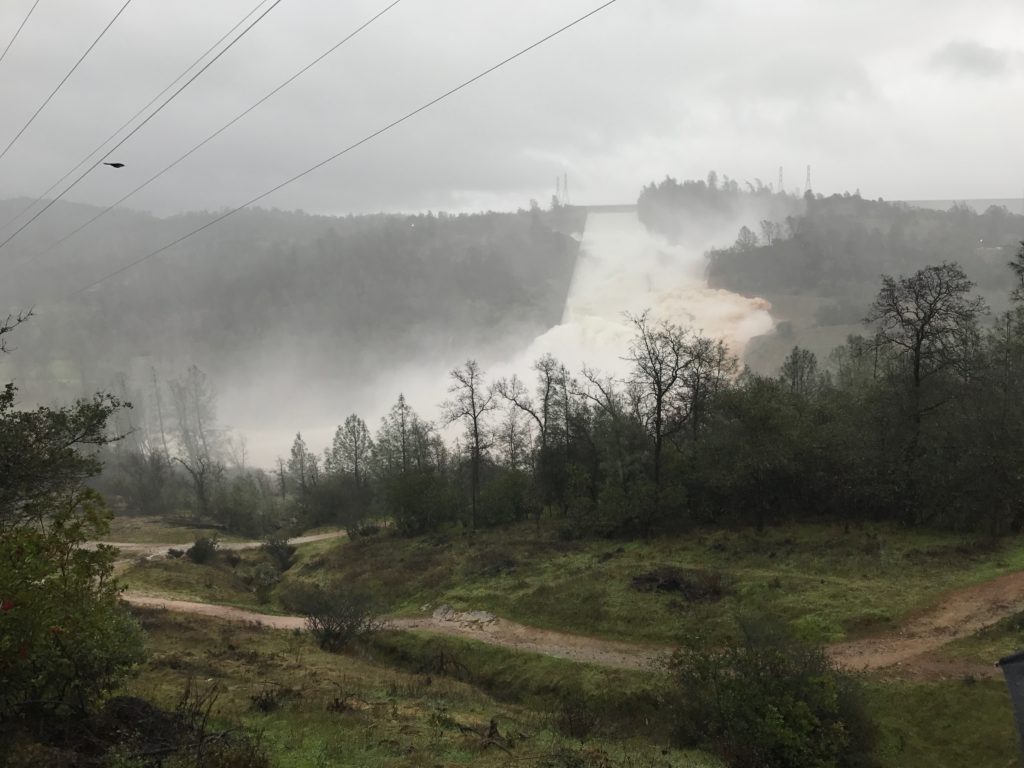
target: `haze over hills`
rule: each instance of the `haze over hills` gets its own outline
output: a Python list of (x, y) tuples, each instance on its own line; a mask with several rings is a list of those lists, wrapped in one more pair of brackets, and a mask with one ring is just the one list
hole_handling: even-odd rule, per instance
[[(79, 295), (72, 292), (214, 217), (209, 212), (162, 217), (119, 209), (64, 245), (50, 245), (95, 215), (97, 208), (60, 202), (46, 228), (30, 229), (12, 244), (0, 296), (11, 307), (37, 306), (37, 317), (24, 329), (18, 354), (0, 360), (0, 372), (18, 382), (24, 402), (50, 402), (113, 386), (144, 408), (153, 377), (169, 381), (193, 364), (208, 372), (218, 393), (221, 421), (248, 436), (252, 458), (267, 466), (284, 450), (289, 435), (301, 429), (314, 444), (326, 444), (335, 425), (353, 410), (375, 421), (402, 391), (427, 415), (445, 398), (445, 372), (472, 356), (496, 376), (523, 373), (541, 353), (617, 374), (629, 330), (622, 313), (646, 310), (728, 341), (734, 352), (765, 373), (775, 370), (792, 344), (801, 343), (823, 357), (858, 326), (880, 272), (906, 272), (936, 259), (961, 259), (985, 292), (1001, 303), (1006, 254), (998, 249), (1024, 237), (1020, 216), (921, 209), (839, 196), (819, 199), (808, 212), (804, 199), (715, 179), (711, 183), (667, 181), (647, 188), (635, 207), (563, 207), (514, 213), (330, 216), (257, 209), (243, 212), (142, 265)], [(14, 199), (0, 204), (0, 216), (13, 216), (24, 204)], [(745, 226), (757, 242), (734, 243)]]

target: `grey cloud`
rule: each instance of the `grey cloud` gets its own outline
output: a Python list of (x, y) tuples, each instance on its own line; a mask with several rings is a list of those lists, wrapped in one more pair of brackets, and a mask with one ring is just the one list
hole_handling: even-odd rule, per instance
[[(702, 176), (712, 167), (737, 178), (773, 178), (779, 164), (801, 168), (809, 162), (839, 189), (860, 187), (893, 197), (908, 179), (924, 178), (935, 163), (932, 144), (977, 161), (989, 174), (949, 178), (941, 197), (999, 196), (1006, 168), (1024, 163), (1024, 150), (1009, 138), (1024, 130), (1024, 113), (1007, 109), (983, 147), (969, 147), (960, 140), (972, 114), (992, 112), (994, 94), (961, 77), (944, 82), (942, 101), (925, 91), (935, 83), (919, 62), (997, 74), (1008, 18), (1024, 28), (1024, 5), (1003, 1), (999, 27), (964, 0), (829, 4), (806, 0), (736, 0), (732, 3), (632, 0), (618, 4), (440, 105), (266, 200), (264, 204), (320, 212), (514, 207), (551, 196), (555, 174), (568, 170), (577, 201), (629, 200), (646, 181), (665, 175)], [(162, 213), (241, 204), (585, 12), (597, 0), (406, 0), (364, 33), (128, 203)], [(67, 170), (252, 6), (252, 0), (134, 4), (0, 167), (0, 197), (38, 193)], [(117, 173), (91, 174), (68, 198), (106, 206), (181, 154), (382, 7), (385, 0), (354, 0), (350, 3), (288, 0), (116, 154), (128, 166)], [(53, 1), (41, 9), (0, 70), (5, 102), (0, 137), (9, 137), (120, 5), (119, 0)], [(27, 3), (0, 2), (0, 31), (18, 23)], [(958, 34), (977, 43), (941, 45)], [(900, 160), (900, 173), (885, 170), (892, 156)], [(875, 179), (862, 177), (871, 163), (881, 170)]]
[(943, 46), (930, 57), (930, 64), (933, 69), (950, 72), (957, 75), (984, 78), (1000, 77), (1008, 73), (1011, 63), (1011, 54), (1007, 52), (972, 41), (952, 41)]

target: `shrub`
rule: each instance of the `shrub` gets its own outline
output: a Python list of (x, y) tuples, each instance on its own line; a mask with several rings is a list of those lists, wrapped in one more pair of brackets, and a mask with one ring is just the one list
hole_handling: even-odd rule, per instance
[(347, 534), (350, 540), (356, 540), (368, 538), (378, 535), (381, 531), (380, 524), (368, 521), (360, 521), (352, 524), (347, 527)]
[(274, 537), (270, 537), (263, 544), (261, 548), (272, 560), (280, 572), (284, 572), (291, 568), (295, 561), (296, 547), (288, 543), (287, 539)]
[(673, 665), (679, 690), (677, 736), (683, 743), (711, 749), (733, 768), (768, 768), (787, 766), (830, 766), (850, 768), (874, 765), (875, 728), (867, 716), (856, 681), (836, 670), (821, 648), (798, 640), (784, 625), (772, 619), (748, 619), (740, 621), (740, 638), (717, 649), (692, 637), (676, 656)]
[(377, 617), (373, 599), (365, 593), (351, 590), (338, 581), (326, 587), (301, 583), (292, 584), (281, 597), (284, 606), (305, 616), (307, 628), (315, 637), (322, 650), (337, 652), (349, 646), (355, 641), (381, 629), (383, 624)]
[(263, 563), (256, 567), (252, 573), (251, 582), (257, 599), (262, 605), (270, 602), (272, 590), (280, 582), (280, 576), (273, 566)]
[(187, 550), (185, 554), (193, 563), (200, 564), (207, 564), (211, 562), (217, 553), (219, 545), (216, 537), (202, 537), (197, 539), (191, 547)]
[(87, 491), (82, 506), (53, 513), (46, 528), (0, 528), (0, 724), (10, 719), (87, 712), (145, 656), (140, 626), (119, 605), (117, 584), (113, 580), (114, 549), (107, 547), (87, 551), (81, 543), (106, 531), (106, 513), (96, 495)]

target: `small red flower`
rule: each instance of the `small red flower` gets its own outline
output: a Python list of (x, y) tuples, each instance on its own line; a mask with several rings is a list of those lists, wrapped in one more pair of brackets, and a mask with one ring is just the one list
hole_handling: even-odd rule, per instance
[(28, 643), (22, 643), (19, 649), (19, 657), (23, 659), (28, 657)]
[(57, 625), (53, 625), (49, 627), (49, 632), (55, 635), (60, 634), (64, 632), (63, 628)]
[(10, 611), (14, 606), (13, 600), (8, 599), (4, 599), (0, 604), (0, 609), (4, 612)]

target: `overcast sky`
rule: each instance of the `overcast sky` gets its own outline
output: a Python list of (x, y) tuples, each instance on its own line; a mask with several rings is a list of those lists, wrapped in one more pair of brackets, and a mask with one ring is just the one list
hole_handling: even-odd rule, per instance
[[(568, 173), (573, 203), (632, 202), (643, 184), (666, 175), (701, 178), (712, 168), (739, 180), (774, 181), (784, 165), (787, 188), (801, 187), (809, 163), (816, 191), (855, 190), (889, 199), (1019, 197), (1024, 191), (1024, 51), (1024, 4), (1017, 0), (861, 0), (855, 3), (832, 0), (622, 0), (497, 73), (268, 199), (263, 205), (328, 213), (380, 211), (511, 209), (551, 198), (556, 174)], [(404, 0), (367, 30), (128, 203), (155, 212), (233, 207), (346, 146), (596, 6), (599, 0)], [(121, 17), (0, 165), (0, 196), (38, 195), (165, 86), (255, 5), (256, 0), (133, 0)], [(68, 199), (107, 205), (166, 165), (385, 6), (389, 0), (284, 0), (261, 23), (111, 158), (127, 164), (121, 171), (99, 167), (68, 195)], [(42, 0), (0, 68), (0, 150), (12, 137), (119, 8), (124, 0)], [(0, 0), (1, 51), (34, 0)]]

